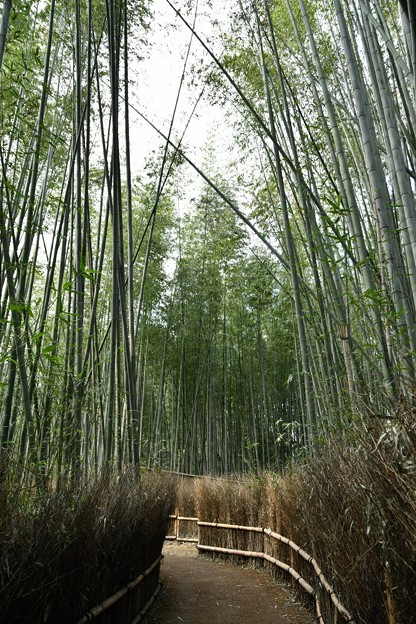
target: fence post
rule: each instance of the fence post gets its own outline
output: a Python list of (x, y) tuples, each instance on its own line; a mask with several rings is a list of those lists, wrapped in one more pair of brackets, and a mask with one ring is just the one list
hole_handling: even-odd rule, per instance
[(175, 522), (175, 536), (177, 542), (179, 539), (180, 529), (179, 524), (180, 526), (179, 515), (179, 509), (177, 506), (175, 509), (175, 517), (176, 515)]
[[(290, 567), (293, 569), (295, 569), (294, 562), (294, 552), (292, 548), (290, 548)], [(291, 582), (292, 586), (296, 585), (295, 584), (295, 582), (293, 578), (292, 577)]]
[(387, 600), (388, 622), (390, 624), (396, 624), (395, 604), (392, 592), (392, 588), (391, 577), (390, 571), (388, 565), (386, 565), (385, 573), (386, 593)]

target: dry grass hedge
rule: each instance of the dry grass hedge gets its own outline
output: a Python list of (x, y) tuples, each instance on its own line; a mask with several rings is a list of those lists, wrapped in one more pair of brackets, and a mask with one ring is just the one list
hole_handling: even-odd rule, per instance
[(172, 480), (165, 475), (145, 474), (139, 480), (133, 471), (118, 475), (104, 474), (98, 478), (69, 485), (57, 491), (50, 488), (21, 488), (17, 479), (3, 463), (0, 469), (0, 621), (10, 623), (16, 622), (72, 624), (87, 611), (144, 571), (157, 557), (162, 548), (170, 510), (176, 494)]
[[(416, 441), (412, 412), (408, 411), (396, 416), (395, 420), (381, 425), (377, 422), (354, 432), (354, 443), (350, 445), (335, 439), (329, 440), (319, 457), (311, 459), (303, 466), (294, 468), (282, 477), (271, 473), (242, 480), (198, 481), (195, 486), (197, 514), (201, 520), (234, 524), (268, 527), (290, 538), (316, 558), (329, 582), (333, 585), (340, 599), (360, 624), (411, 624), (416, 622)], [(255, 551), (255, 543), (247, 543), (248, 536), (231, 537), (222, 537), (225, 547), (238, 548), (238, 543)], [(308, 566), (296, 559), (298, 570), (315, 587), (317, 579), (309, 574)], [(219, 539), (215, 530), (206, 529), (201, 542), (209, 544)], [(275, 546), (275, 556), (288, 562), (289, 552), (286, 546)]]

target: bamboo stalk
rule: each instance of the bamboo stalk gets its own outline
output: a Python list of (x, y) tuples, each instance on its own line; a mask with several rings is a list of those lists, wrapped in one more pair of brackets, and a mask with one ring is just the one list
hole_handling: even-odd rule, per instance
[(6, 46), (6, 42), (9, 24), (10, 15), (12, 7), (12, 0), (5, 0), (3, 4), (2, 17), (0, 24), (0, 75), (2, 68), (4, 55), (4, 51)]
[(388, 617), (388, 624), (397, 624), (396, 614), (395, 603), (392, 591), (390, 570), (386, 567), (386, 598)]
[(176, 516), (175, 521), (175, 532), (176, 540), (178, 539), (179, 535), (179, 519), (178, 521), (179, 512), (178, 508), (176, 508), (175, 513)]

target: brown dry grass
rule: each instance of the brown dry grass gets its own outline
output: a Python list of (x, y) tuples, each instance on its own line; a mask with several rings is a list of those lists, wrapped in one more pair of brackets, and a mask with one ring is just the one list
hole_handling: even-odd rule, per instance
[[(401, 414), (387, 424), (372, 424), (354, 432), (354, 442), (349, 444), (332, 438), (326, 444), (319, 457), (311, 459), (303, 466), (295, 468), (283, 476), (271, 474), (246, 478), (242, 481), (198, 481), (195, 486), (197, 514), (201, 520), (268, 527), (290, 538), (316, 558), (329, 582), (333, 585), (340, 599), (360, 624), (410, 624), (416, 622), (416, 449), (412, 412), (403, 410)], [(202, 529), (201, 543), (233, 548), (258, 549), (258, 535), (224, 533), (220, 536), (216, 529)], [(306, 563), (296, 557), (294, 566), (314, 586), (319, 585)], [(285, 545), (266, 545), (275, 557), (290, 562), (290, 552)], [(323, 598), (324, 608), (328, 618), (331, 611), (330, 601)]]
[(72, 484), (58, 491), (48, 487), (23, 490), (4, 464), (0, 471), (0, 622), (45, 622), (74, 623), (87, 610), (107, 597), (144, 571), (157, 557), (162, 548), (169, 513), (175, 494), (174, 482), (165, 475), (142, 475), (140, 481), (133, 471), (118, 475), (105, 474), (94, 480)]

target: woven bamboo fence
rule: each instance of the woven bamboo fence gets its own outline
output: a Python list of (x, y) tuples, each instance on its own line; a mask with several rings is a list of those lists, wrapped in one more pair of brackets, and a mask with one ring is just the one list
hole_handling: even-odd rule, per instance
[(196, 518), (181, 516), (178, 509), (170, 517), (172, 532), (166, 539), (196, 543), (199, 551), (235, 558), (239, 560), (249, 558), (259, 561), (274, 574), (285, 572), (295, 584), (314, 601), (318, 624), (355, 624), (352, 616), (339, 600), (334, 590), (325, 577), (315, 558), (291, 540), (269, 529), (200, 521)]
[(159, 577), (160, 567), (163, 556), (159, 555), (157, 559), (142, 573), (135, 579), (104, 601), (87, 612), (76, 624), (85, 624), (94, 621), (100, 624), (110, 624), (123, 623), (138, 624), (144, 616), (155, 600), (160, 589)]

